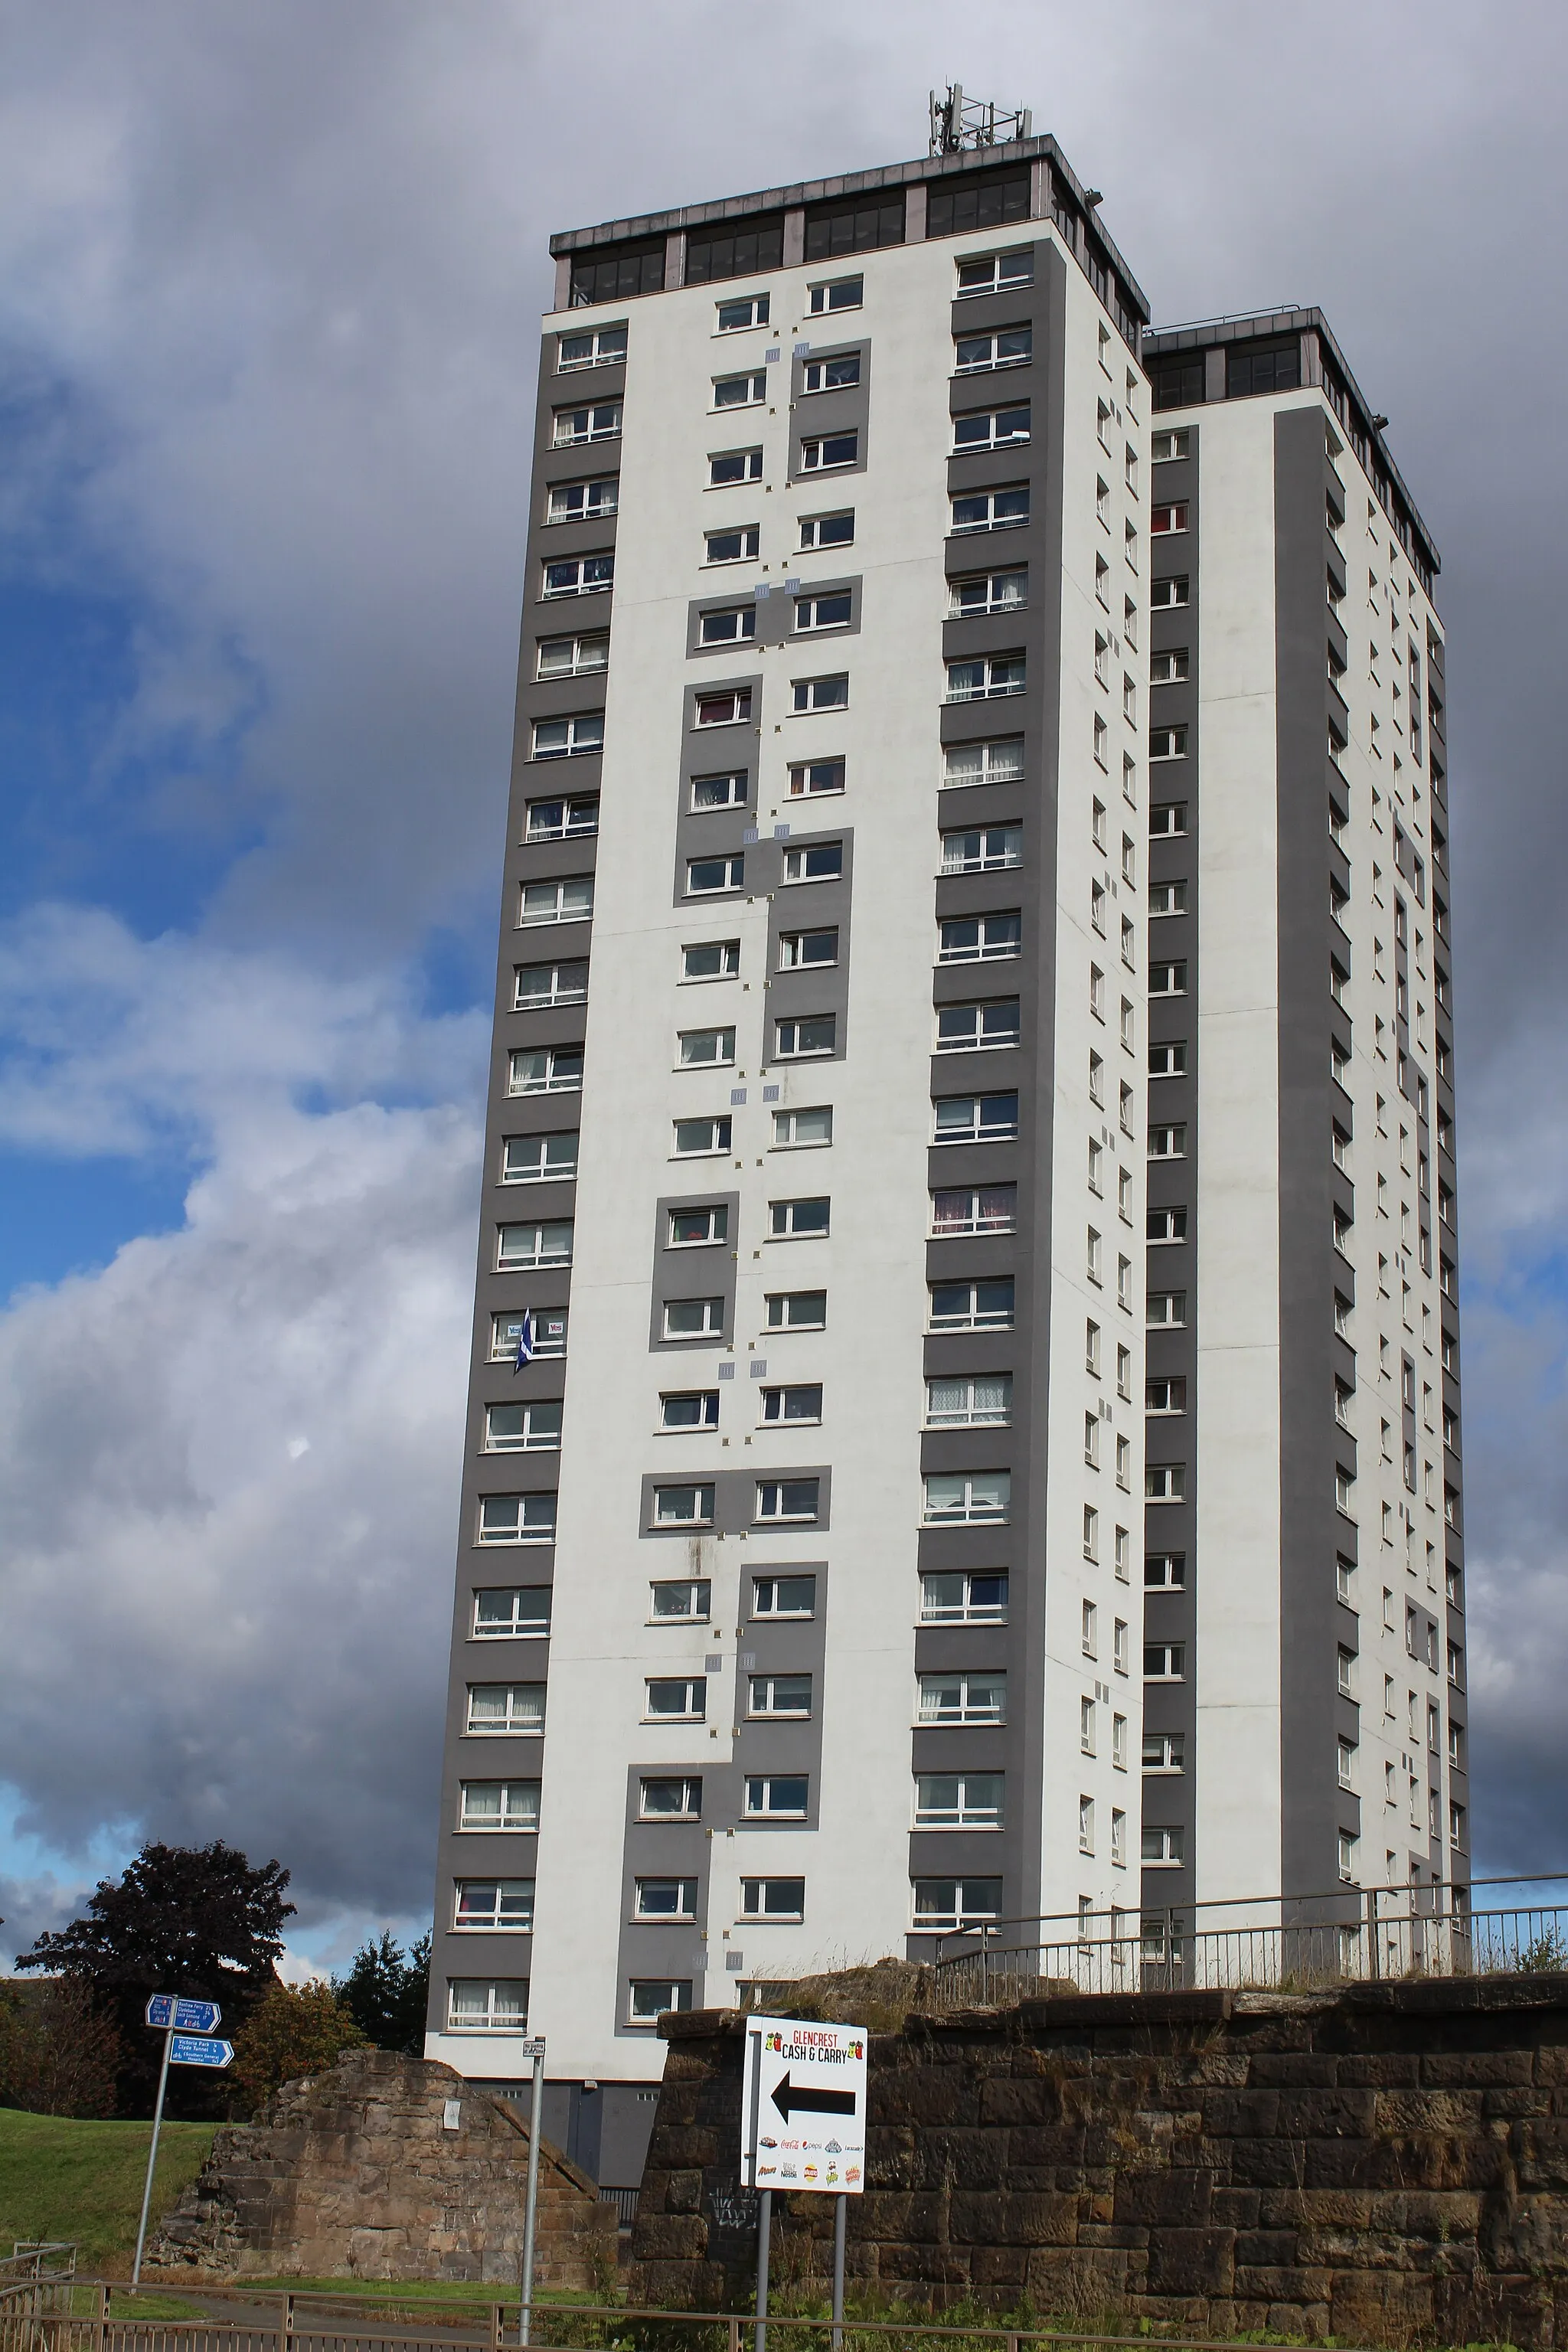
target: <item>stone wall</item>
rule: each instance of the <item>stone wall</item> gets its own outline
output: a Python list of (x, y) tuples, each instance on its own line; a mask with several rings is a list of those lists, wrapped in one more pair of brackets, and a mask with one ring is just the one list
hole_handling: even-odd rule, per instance
[[(255, 2124), (220, 2129), (203, 2172), (164, 2220), (148, 2252), (154, 2266), (231, 2276), (327, 2277), (519, 2283), (529, 2130), (508, 2103), (476, 2092), (447, 2064), (372, 2050), (346, 2053), (331, 2071), (286, 2084)], [(536, 2279), (542, 2285), (594, 2289), (614, 2281), (617, 2236), (615, 2207), (599, 2201), (595, 2184), (550, 2143), (541, 2139)]]
[[(1170, 2323), (1203, 2336), (1260, 2329), (1353, 2344), (1505, 2340), (1524, 2347), (1568, 2347), (1568, 1976), (1373, 1984), (1312, 1995), (1201, 1993), (1049, 1998), (1011, 2009), (921, 2018), (871, 2042), (867, 2192), (847, 2206), (851, 2292), (941, 2307), (966, 2299), (1001, 2309)], [(669, 2306), (748, 2308), (755, 2255), (755, 2201), (737, 2181), (742, 2023), (732, 2012), (668, 2018), (668, 2056), (633, 2243), (633, 2296)], [(774, 2199), (775, 2278), (784, 2284), (826, 2277), (833, 2200), (799, 2196)]]

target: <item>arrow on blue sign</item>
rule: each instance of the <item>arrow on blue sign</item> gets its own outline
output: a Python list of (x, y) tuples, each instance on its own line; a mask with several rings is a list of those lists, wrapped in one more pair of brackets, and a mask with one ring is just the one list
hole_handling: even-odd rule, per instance
[(201, 1999), (156, 1994), (148, 1999), (145, 2023), (153, 2028), (199, 2034), (211, 2034), (219, 2023), (222, 2011), (217, 2002)]
[(227, 2041), (198, 2035), (175, 2033), (171, 2040), (170, 2063), (216, 2068), (227, 2067), (234, 2056), (234, 2045)]

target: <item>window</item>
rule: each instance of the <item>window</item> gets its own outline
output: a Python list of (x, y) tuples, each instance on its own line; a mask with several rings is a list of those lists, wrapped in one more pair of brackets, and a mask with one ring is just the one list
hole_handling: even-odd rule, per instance
[(1148, 1054), (1148, 1073), (1154, 1077), (1184, 1076), (1186, 1069), (1186, 1045), (1184, 1041), (1168, 1041), (1151, 1045)]
[(855, 518), (853, 509), (818, 515), (800, 518), (800, 547), (802, 551), (821, 550), (850, 546), (854, 540)]
[[(685, 282), (691, 284), (731, 274), (730, 270), (709, 267), (715, 247), (727, 249), (722, 257), (734, 259), (733, 248), (769, 236), (766, 231), (736, 237), (706, 241), (689, 240)], [(766, 293), (731, 299), (717, 303), (715, 332), (727, 333), (770, 323), (770, 296)], [(776, 233), (782, 253), (782, 230)]]
[(831, 1144), (833, 1129), (833, 1114), (831, 1107), (820, 1106), (794, 1110), (774, 1110), (773, 1146), (777, 1149), (808, 1148)]
[(752, 1618), (781, 1619), (809, 1619), (815, 1614), (816, 1576), (806, 1575), (766, 1575), (752, 1578)]
[(1007, 1618), (1008, 1578), (1005, 1570), (980, 1571), (928, 1571), (921, 1575), (921, 1623), (1004, 1623)]
[(1145, 1412), (1152, 1415), (1166, 1415), (1183, 1413), (1186, 1409), (1186, 1380), (1181, 1377), (1159, 1377), (1147, 1380), (1145, 1385)]
[(720, 377), (713, 380), (711, 406), (716, 410), (765, 403), (767, 395), (766, 369)]
[(471, 1637), (478, 1639), (514, 1638), (549, 1634), (551, 1620), (552, 1587), (545, 1586), (516, 1588), (485, 1588), (475, 1590)]
[(710, 487), (720, 487), (761, 480), (763, 472), (763, 450), (759, 447), (712, 453), (710, 457)]
[(1005, 1425), (1011, 1421), (1012, 1375), (1006, 1372), (988, 1375), (927, 1378), (926, 1425), (932, 1428)]
[(1187, 979), (1187, 966), (1185, 961), (1152, 962), (1149, 968), (1149, 992), (1151, 996), (1177, 996), (1186, 993)]
[(455, 1883), (453, 1930), (531, 1931), (533, 1924), (534, 1882), (531, 1878), (498, 1880), (459, 1880)]
[(1015, 1285), (1012, 1276), (994, 1279), (931, 1285), (931, 1330), (1013, 1328), (1015, 1310)]
[(811, 394), (858, 385), (861, 379), (861, 353), (858, 351), (806, 361), (803, 368), (802, 387), (805, 394)]
[(504, 1184), (561, 1181), (576, 1177), (579, 1137), (576, 1130), (503, 1139), (500, 1181)]
[(1150, 1291), (1147, 1299), (1147, 1324), (1149, 1328), (1184, 1328), (1186, 1323), (1186, 1295), (1184, 1291)]
[(667, 1245), (674, 1248), (725, 1242), (728, 1237), (728, 1205), (721, 1202), (670, 1211)]
[(778, 968), (784, 971), (814, 967), (831, 967), (837, 963), (838, 952), (838, 931), (837, 926), (818, 929), (780, 933), (779, 939)]
[(861, 306), (863, 299), (863, 278), (857, 275), (818, 284), (810, 288), (810, 312), (814, 315), (828, 314)]
[(917, 1878), (911, 1882), (913, 1930), (918, 1933), (956, 1930), (994, 1921), (1000, 1916), (1003, 1881), (999, 1878)]
[(1232, 398), (1298, 388), (1300, 383), (1300, 353), (1299, 339), (1285, 344), (1232, 350), (1227, 356), (1227, 396)]
[(526, 2032), (529, 1988), (529, 1979), (456, 1979), (447, 1980), (447, 2030), (454, 2032), (493, 2031), (510, 2032)]
[(520, 1347), (527, 1337), (531, 1339), (531, 1352), (522, 1358), (522, 1361), (565, 1357), (567, 1318), (564, 1308), (535, 1314), (530, 1311), (492, 1315), (490, 1360), (517, 1365)]
[(594, 887), (592, 876), (523, 885), (520, 899), (519, 927), (533, 927), (576, 921), (592, 918)]
[(509, 1095), (519, 1097), (561, 1091), (581, 1091), (583, 1079), (584, 1050), (580, 1044), (544, 1048), (534, 1051), (512, 1051), (509, 1056)]
[(1033, 247), (1022, 246), (990, 255), (963, 257), (956, 264), (956, 293), (962, 299), (1034, 284)]
[(587, 556), (552, 560), (543, 568), (542, 593), (545, 599), (609, 592), (614, 585), (614, 554), (609, 552)]
[(660, 1426), (668, 1432), (715, 1428), (719, 1422), (719, 1391), (713, 1390), (667, 1393), (660, 1398)]
[(465, 1729), (468, 1734), (531, 1735), (542, 1732), (545, 1710), (545, 1684), (540, 1683), (472, 1684), (468, 1685)]
[(1151, 458), (1153, 463), (1169, 462), (1186, 457), (1189, 454), (1190, 435), (1186, 429), (1154, 432), (1151, 440)]
[(984, 573), (950, 581), (949, 617), (965, 617), (1016, 612), (1026, 605), (1028, 598), (1028, 574), (1026, 569)]
[(1184, 1856), (1184, 1830), (1180, 1825), (1163, 1826), (1144, 1825), (1141, 1833), (1141, 1860), (1144, 1867), (1176, 1868), (1182, 1865)]
[(487, 1494), (479, 1502), (479, 1543), (555, 1543), (555, 1496), (551, 1494)]
[(943, 788), (968, 788), (1022, 780), (1025, 772), (1023, 737), (1008, 738), (947, 747), (942, 782)]
[(760, 1418), (763, 1424), (816, 1424), (821, 1422), (823, 1391), (821, 1383), (763, 1387), (760, 1392)]
[(1018, 1045), (1020, 1034), (1019, 1000), (1016, 998), (967, 1004), (944, 1005), (937, 1008), (935, 1051), (939, 1054), (1013, 1047)]
[(663, 1316), (663, 1337), (667, 1339), (683, 1339), (722, 1336), (724, 1325), (722, 1298), (682, 1298), (666, 1300)]
[(1144, 1556), (1144, 1587), (1151, 1591), (1178, 1591), (1185, 1589), (1185, 1555), (1167, 1552)]
[(1010, 1472), (1001, 1470), (962, 1474), (928, 1474), (924, 1480), (923, 1520), (927, 1524), (992, 1524), (1007, 1522), (1010, 1506)]
[(858, 432), (850, 431), (829, 436), (804, 437), (800, 444), (799, 469), (803, 474), (853, 467), (858, 461)]
[(770, 1239), (826, 1237), (829, 1232), (830, 1204), (828, 1198), (819, 1197), (774, 1201), (770, 1203), (769, 1235)]
[(970, 374), (1022, 364), (1032, 359), (1032, 327), (1027, 325), (954, 337), (954, 373)]
[(726, 1117), (680, 1119), (673, 1123), (673, 1156), (683, 1157), (727, 1154), (731, 1149), (731, 1118)]
[(952, 496), (951, 526), (953, 536), (1025, 525), (1030, 519), (1030, 492), (1027, 485), (1011, 485), (994, 488), (981, 489)]
[(750, 720), (752, 710), (752, 691), (749, 688), (698, 695), (695, 703), (695, 724), (701, 728), (743, 723)]
[(584, 367), (625, 362), (627, 345), (627, 327), (624, 322), (577, 334), (563, 334), (558, 339), (557, 371), (563, 373)]
[(702, 646), (728, 645), (748, 641), (755, 636), (756, 609), (754, 603), (743, 606), (708, 611), (700, 615), (699, 640)]
[(1156, 609), (1180, 609), (1189, 604), (1189, 581), (1186, 575), (1168, 575), (1150, 582), (1150, 604)]
[(532, 729), (532, 758), (537, 761), (591, 754), (602, 751), (604, 737), (604, 713), (600, 711), (534, 721)]
[(1341, 1879), (1348, 1883), (1354, 1881), (1360, 1839), (1354, 1834), (1341, 1831), (1338, 1836), (1338, 1853), (1339, 1874)]
[(836, 1051), (836, 1015), (829, 1014), (795, 1019), (781, 1019), (776, 1022), (774, 1056), (777, 1060), (829, 1056)]
[(709, 1580), (689, 1579), (655, 1580), (650, 1583), (649, 1621), (656, 1623), (675, 1622), (707, 1622), (710, 1615), (711, 1585)]
[(698, 1885), (696, 1878), (650, 1877), (635, 1880), (633, 1915), (637, 1919), (692, 1920), (696, 1916)]
[(1150, 528), (1152, 536), (1168, 535), (1184, 532), (1188, 529), (1188, 508), (1185, 502), (1153, 506), (1151, 510)]
[(617, 399), (567, 408), (559, 408), (553, 411), (552, 442), (554, 447), (572, 446), (620, 436), (622, 429), (622, 403)]
[(706, 1713), (706, 1680), (701, 1677), (651, 1677), (645, 1680), (645, 1721), (704, 1721)]
[(1147, 1501), (1172, 1502), (1184, 1499), (1184, 1464), (1152, 1464), (1146, 1466), (1144, 1493)]
[(1026, 444), (1030, 440), (1031, 404), (1026, 400), (1000, 408), (973, 411), (953, 417), (953, 455), (958, 455)]
[(816, 1330), (826, 1328), (826, 1294), (825, 1289), (767, 1295), (766, 1299), (766, 1328), (773, 1331)]
[(552, 524), (587, 520), (603, 520), (615, 516), (618, 509), (618, 476), (552, 485), (548, 493), (547, 521)]
[(1080, 1795), (1079, 1801), (1079, 1848), (1081, 1853), (1092, 1854), (1095, 1850), (1095, 1806), (1093, 1799), (1086, 1795)]
[(916, 1774), (915, 1780), (914, 1826), (918, 1829), (1000, 1829), (1003, 1822), (1004, 1775), (995, 1771), (951, 1774)]
[(558, 1449), (561, 1442), (563, 1406), (559, 1400), (491, 1404), (486, 1408), (484, 1450), (489, 1453)]
[(1189, 677), (1189, 651), (1184, 647), (1154, 651), (1151, 656), (1150, 679), (1151, 685), (1184, 681)]
[(541, 1010), (586, 1002), (588, 968), (585, 961), (564, 962), (514, 967), (513, 1009), (521, 1011)]
[(765, 1674), (750, 1675), (748, 1683), (748, 1714), (756, 1717), (785, 1717), (795, 1719), (809, 1717), (812, 1707), (812, 1676), (808, 1674)]
[(998, 1141), (1016, 1138), (1018, 1133), (1018, 1097), (1016, 1092), (938, 1097), (933, 1102), (934, 1121), (933, 1144)]
[(1021, 824), (980, 827), (942, 833), (942, 871), (943, 875), (999, 870), (1021, 865), (1023, 829)]
[(1177, 1774), (1184, 1771), (1184, 1733), (1155, 1733), (1144, 1732), (1142, 1744), (1142, 1769), (1145, 1774)]
[(744, 882), (744, 856), (738, 853), (730, 856), (688, 860), (686, 887), (688, 896), (711, 895), (742, 888)]
[(1015, 1230), (1016, 1215), (1016, 1185), (1005, 1185), (987, 1188), (964, 1188), (935, 1190), (931, 1194), (931, 1234), (934, 1239)]
[(1149, 912), (1152, 918), (1184, 914), (1187, 910), (1187, 885), (1184, 879), (1151, 883), (1149, 893)]
[(741, 1884), (741, 1919), (752, 1922), (797, 1922), (804, 1918), (805, 1898), (805, 1877), (742, 1877)]
[(498, 1227), (497, 1270), (501, 1271), (566, 1265), (571, 1264), (574, 1229), (572, 1219), (502, 1224)]
[(1151, 1160), (1184, 1158), (1186, 1150), (1186, 1129), (1184, 1125), (1152, 1125), (1148, 1131), (1147, 1156)]
[(852, 596), (848, 591), (838, 591), (831, 593), (796, 598), (795, 608), (795, 626), (797, 634), (847, 627), (853, 619)]
[(796, 714), (848, 708), (848, 677), (842, 674), (793, 681), (793, 709)]
[(536, 1832), (539, 1825), (541, 1783), (537, 1780), (516, 1781), (475, 1781), (460, 1783), (458, 1826), (460, 1831), (515, 1831), (528, 1833)]
[(1021, 913), (1017, 909), (984, 915), (957, 918), (943, 921), (940, 927), (939, 962), (945, 963), (1002, 959), (1018, 954), (1021, 945)]
[(1152, 728), (1149, 740), (1149, 757), (1152, 762), (1187, 757), (1187, 730), (1185, 726)]
[(730, 940), (689, 943), (682, 948), (682, 982), (696, 982), (736, 976), (740, 970), (740, 940)]
[(805, 1774), (747, 1775), (744, 1786), (744, 1814), (749, 1819), (805, 1819), (808, 1809), (808, 1776)]
[(947, 665), (946, 701), (951, 704), (1014, 695), (1026, 690), (1026, 661), (1022, 653), (1001, 656), (988, 656), (968, 660), (950, 660)]
[(710, 1483), (676, 1486), (655, 1486), (652, 1498), (652, 1524), (660, 1528), (676, 1528), (710, 1525), (713, 1521), (715, 1488)]
[(954, 1672), (921, 1674), (918, 1678), (918, 1721), (922, 1725), (1001, 1724), (1005, 1718), (1005, 1674), (1000, 1671)]
[(634, 1979), (629, 1984), (627, 2022), (633, 2025), (654, 2025), (664, 2013), (689, 2011), (692, 2005), (692, 1980), (658, 1979), (655, 1980)]
[(609, 635), (597, 633), (539, 640), (537, 650), (537, 675), (540, 679), (590, 675), (608, 668)]
[(735, 1032), (731, 1026), (694, 1030), (679, 1033), (679, 1065), (683, 1067), (722, 1066), (734, 1063)]
[(843, 873), (843, 842), (835, 840), (784, 850), (781, 879), (786, 886), (838, 878)]

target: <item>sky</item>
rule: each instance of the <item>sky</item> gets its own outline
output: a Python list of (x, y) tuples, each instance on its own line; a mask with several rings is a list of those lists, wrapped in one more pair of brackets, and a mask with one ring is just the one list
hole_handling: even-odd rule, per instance
[(1568, 514), (1568, 307), (1560, 299), (1568, 15), (1539, 5), (1131, 0), (1112, 14), (1056, 0), (0, 0), (0, 1910), (7, 1959), (149, 1838), (230, 1841), (292, 1870), (300, 1963), (339, 1966), (369, 1927), (412, 1936), (427, 1922), (539, 313), (551, 299), (550, 231), (923, 153), (928, 89), (954, 79), (1055, 131), (1163, 323), (1296, 300), (1324, 308), (1440, 549), (1448, 666), (1464, 1296), (1473, 1817), (1479, 1870), (1568, 1869), (1562, 1798), (1568, 1762), (1568, 1103), (1561, 1003), (1568, 991), (1561, 556)]

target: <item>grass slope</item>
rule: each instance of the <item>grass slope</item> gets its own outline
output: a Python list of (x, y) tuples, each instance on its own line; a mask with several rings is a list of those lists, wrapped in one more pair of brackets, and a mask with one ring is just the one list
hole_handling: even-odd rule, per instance
[[(0, 2249), (25, 2238), (77, 2240), (81, 2266), (128, 2276), (134, 2245), (151, 2132), (150, 2123), (67, 2119), (0, 2108)], [(162, 2128), (149, 2230), (195, 2175), (212, 2145), (213, 2125), (165, 2121)]]

